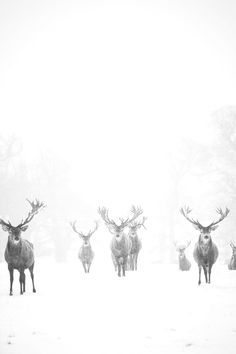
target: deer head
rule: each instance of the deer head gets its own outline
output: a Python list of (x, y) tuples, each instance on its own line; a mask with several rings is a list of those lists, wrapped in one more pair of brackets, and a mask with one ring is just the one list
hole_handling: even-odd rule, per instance
[(82, 232), (77, 230), (76, 227), (76, 221), (72, 222), (70, 222), (71, 228), (72, 226), (73, 231), (79, 235), (83, 241), (85, 246), (88, 246), (90, 243), (90, 238), (95, 232), (98, 228), (98, 221), (95, 221), (95, 227), (92, 231), (91, 229), (87, 234), (82, 233)]
[(191, 243), (191, 241), (188, 241), (186, 245), (180, 244), (182, 245), (177, 245), (176, 241), (175, 243), (174, 241), (174, 245), (176, 249), (176, 250), (179, 254), (180, 259), (181, 258), (184, 258), (185, 254), (185, 250), (188, 248)]
[(221, 208), (217, 209), (216, 211), (220, 216), (220, 218), (216, 221), (212, 222), (210, 225), (206, 226), (202, 226), (198, 220), (195, 220), (189, 217), (189, 215), (191, 211), (188, 206), (180, 209), (181, 214), (190, 222), (193, 224), (194, 228), (200, 231), (200, 241), (204, 244), (206, 245), (207, 244), (211, 241), (211, 232), (217, 229), (219, 223), (228, 215), (230, 210), (227, 207), (225, 211), (224, 213)]
[(130, 237), (135, 237), (137, 234), (137, 230), (142, 227), (146, 228), (144, 224), (147, 219), (147, 217), (143, 217), (142, 221), (139, 222), (135, 220), (134, 221), (130, 223), (129, 228), (129, 233)]
[(40, 202), (36, 199), (36, 200), (31, 202), (27, 199), (26, 199), (29, 203), (31, 207), (30, 211), (25, 219), (21, 221), (21, 223), (16, 226), (12, 226), (9, 220), (8, 222), (7, 222), (2, 219), (0, 219), (0, 226), (1, 224), (3, 230), (9, 233), (9, 240), (12, 244), (16, 244), (20, 241), (21, 237), (21, 232), (25, 232), (27, 229), (30, 222), (37, 213), (46, 206), (44, 203)]
[(99, 208), (98, 211), (105, 223), (108, 228), (108, 230), (118, 238), (120, 238), (125, 228), (126, 227), (130, 225), (135, 219), (143, 213), (142, 209), (139, 207), (135, 208), (137, 207), (132, 206), (131, 211), (133, 215), (133, 217), (125, 219), (121, 218), (119, 218), (120, 222), (119, 226), (114, 220), (109, 218), (108, 211), (105, 207)]

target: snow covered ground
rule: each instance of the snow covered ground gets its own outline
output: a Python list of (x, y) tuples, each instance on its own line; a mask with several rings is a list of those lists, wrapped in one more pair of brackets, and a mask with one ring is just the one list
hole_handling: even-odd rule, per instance
[(27, 291), (22, 297), (19, 293), (18, 272), (15, 272), (14, 295), (9, 297), (9, 277), (6, 263), (0, 263), (0, 354), (33, 354), (64, 353), (126, 354), (163, 353), (220, 354), (235, 354), (236, 350), (236, 271), (229, 271), (226, 265), (217, 264), (213, 267), (212, 284), (207, 285), (203, 282), (201, 286), (197, 285), (197, 268), (194, 264), (190, 272), (179, 272), (177, 265), (141, 264), (138, 272), (128, 272), (126, 278), (118, 278), (113, 269), (111, 260), (107, 268), (102, 264), (92, 265), (91, 274), (84, 274), (81, 265), (78, 260), (64, 264), (57, 264), (51, 260), (38, 260), (35, 269), (36, 294), (32, 293), (31, 281), (27, 270)]

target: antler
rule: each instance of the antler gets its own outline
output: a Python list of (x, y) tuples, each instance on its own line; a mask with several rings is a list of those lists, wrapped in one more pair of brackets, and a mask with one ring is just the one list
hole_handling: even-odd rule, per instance
[(236, 248), (236, 247), (232, 240), (230, 241), (230, 245), (232, 248)]
[(129, 225), (133, 222), (134, 222), (135, 219), (143, 213), (143, 210), (139, 207), (132, 206), (131, 209), (132, 214), (133, 212), (133, 216), (130, 220), (130, 218), (127, 218), (125, 221), (123, 218), (119, 218), (121, 222), (121, 223), (120, 227), (124, 228)]
[(5, 226), (7, 228), (12, 227), (11, 223), (9, 221), (7, 222), (2, 219), (0, 219), (0, 224), (4, 227)]
[(134, 221), (129, 225), (132, 227), (137, 228), (142, 226), (146, 229), (145, 225), (144, 224), (147, 219), (147, 217), (143, 217), (142, 221), (141, 222), (135, 221)]
[(74, 232), (76, 233), (81, 237), (85, 236), (84, 235), (83, 233), (77, 230), (75, 225), (77, 221), (73, 221), (75, 222), (70, 222), (70, 224)]
[(221, 208), (219, 208), (215, 211), (219, 214), (220, 214), (220, 216), (219, 220), (216, 221), (211, 223), (208, 227), (211, 227), (217, 225), (219, 223), (229, 214), (230, 210), (226, 207), (226, 209), (224, 213)]
[(16, 227), (21, 227), (29, 223), (38, 212), (46, 206), (43, 202), (40, 202), (37, 198), (36, 200), (31, 202), (30, 200), (26, 199), (29, 203), (31, 206), (31, 210), (28, 214), (28, 215), (24, 221), (22, 220), (20, 224)]
[(98, 212), (101, 216), (105, 223), (109, 226), (117, 227), (117, 226), (114, 220), (109, 218), (108, 213), (108, 209), (107, 209), (104, 207), (100, 208), (99, 206)]
[(190, 222), (199, 228), (202, 228), (203, 227), (198, 220), (194, 220), (193, 218), (188, 217), (188, 215), (192, 210), (188, 207), (185, 206), (183, 209), (183, 206), (180, 210), (181, 214)]
[(90, 230), (87, 236), (91, 237), (92, 235), (92, 233), (93, 235), (98, 228), (98, 224), (99, 225), (98, 221), (95, 221), (95, 227), (92, 231)]
[(180, 244), (179, 246), (175, 240), (173, 243), (177, 251), (179, 251), (181, 248), (181, 250), (185, 250), (191, 243), (191, 241), (188, 241), (186, 245), (183, 244), (183, 245)]
[(98, 229), (98, 221), (95, 221), (95, 227), (94, 229), (89, 231), (87, 235), (83, 233), (82, 232), (77, 230), (75, 225), (77, 221), (72, 222), (74, 223), (70, 222), (70, 224), (71, 226), (75, 233), (76, 233), (81, 237), (91, 237), (94, 232)]
[(186, 245), (186, 248), (188, 248), (191, 243), (191, 241), (188, 241)]
[(132, 206), (131, 211), (133, 213), (133, 217), (131, 219), (129, 218), (125, 219), (123, 218), (119, 218), (119, 219), (121, 223), (120, 225), (117, 225), (114, 220), (109, 218), (108, 213), (108, 209), (107, 209), (104, 207), (98, 209), (98, 211), (101, 216), (107, 225), (110, 226), (117, 228), (124, 228), (134, 221), (135, 219), (143, 213), (143, 210), (139, 207)]

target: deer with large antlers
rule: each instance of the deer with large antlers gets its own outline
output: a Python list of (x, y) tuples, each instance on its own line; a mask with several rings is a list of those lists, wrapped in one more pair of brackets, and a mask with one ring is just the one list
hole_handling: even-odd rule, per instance
[(189, 217), (191, 211), (188, 206), (180, 209), (181, 214), (191, 223), (193, 224), (194, 228), (200, 231), (199, 239), (194, 248), (193, 256), (199, 268), (199, 277), (198, 284), (201, 285), (201, 273), (202, 267), (204, 272), (206, 283), (210, 283), (211, 279), (211, 272), (213, 264), (215, 263), (218, 257), (219, 252), (217, 246), (213, 242), (211, 236), (211, 232), (217, 229), (219, 223), (229, 214), (229, 210), (227, 207), (224, 213), (221, 209), (217, 209), (217, 213), (221, 216), (218, 220), (213, 222), (209, 225), (205, 227), (201, 225), (199, 221)]
[(13, 295), (12, 287), (13, 283), (14, 269), (17, 269), (20, 274), (19, 282), (20, 280), (20, 294), (23, 294), (25, 291), (25, 269), (29, 269), (32, 281), (33, 288), (33, 292), (36, 292), (34, 281), (34, 276), (33, 272), (34, 266), (34, 251), (32, 243), (25, 239), (21, 238), (21, 233), (26, 231), (30, 222), (33, 218), (41, 209), (45, 207), (43, 203), (36, 200), (32, 202), (27, 199), (31, 207), (30, 211), (25, 219), (21, 221), (21, 223), (16, 226), (12, 226), (10, 222), (7, 222), (0, 218), (0, 223), (4, 231), (8, 232), (8, 240), (5, 251), (5, 259), (8, 264), (8, 268), (10, 275), (10, 295)]
[(121, 224), (117, 224), (114, 220), (109, 218), (108, 211), (105, 207), (99, 208), (98, 212), (104, 221), (110, 232), (114, 235), (111, 241), (111, 246), (112, 258), (116, 265), (118, 270), (118, 276), (121, 277), (121, 269), (122, 271), (122, 275), (125, 276), (125, 272), (127, 267), (127, 261), (130, 251), (131, 247), (131, 243), (129, 237), (124, 233), (124, 229), (130, 225), (136, 218), (140, 216), (143, 212), (141, 208), (135, 208), (134, 205), (131, 209), (133, 216), (127, 219), (119, 218)]
[(188, 241), (187, 244), (180, 244), (178, 245), (175, 241), (174, 245), (178, 253), (178, 257), (179, 269), (182, 271), (189, 271), (191, 267), (191, 263), (187, 258), (185, 252), (185, 251), (189, 245), (190, 245), (191, 241)]
[(79, 250), (78, 257), (82, 263), (85, 273), (89, 273), (92, 262), (94, 257), (94, 253), (91, 246), (90, 241), (91, 236), (93, 235), (98, 228), (98, 223), (96, 220), (95, 225), (95, 229), (91, 230), (86, 234), (82, 233), (82, 232), (77, 230), (76, 227), (76, 221), (70, 223), (70, 224), (74, 232), (79, 235), (83, 242), (82, 246)]
[(142, 247), (142, 243), (137, 233), (138, 231), (141, 227), (145, 228), (145, 226), (144, 224), (147, 218), (148, 217), (143, 217), (142, 221), (139, 221), (135, 220), (129, 224), (129, 231), (128, 236), (131, 243), (131, 247), (130, 252), (128, 257), (129, 269), (133, 271), (133, 270), (137, 270), (137, 262), (139, 253)]
[(230, 245), (230, 246), (232, 250), (232, 255), (230, 261), (228, 265), (228, 269), (231, 270), (236, 270), (236, 247), (235, 245), (231, 240)]

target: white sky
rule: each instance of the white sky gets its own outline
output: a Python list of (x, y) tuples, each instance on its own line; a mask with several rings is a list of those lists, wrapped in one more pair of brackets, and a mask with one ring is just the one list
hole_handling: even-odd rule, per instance
[(113, 201), (112, 192), (118, 197), (131, 192), (126, 201), (134, 200), (137, 195), (141, 198), (152, 192), (155, 186), (164, 182), (161, 173), (165, 166), (166, 150), (174, 149), (176, 141), (183, 136), (201, 140), (209, 138), (206, 123), (212, 111), (228, 104), (234, 104), (236, 75), (236, 23), (236, 4), (233, 0), (177, 1), (99, 1), (44, 0), (38, 1), (0, 0), (0, 114), (2, 134), (15, 134), (23, 139), (26, 156), (32, 158), (40, 151), (53, 152), (67, 159), (73, 172), (73, 186), (80, 183), (85, 198), (101, 200), (105, 193), (105, 200)]

